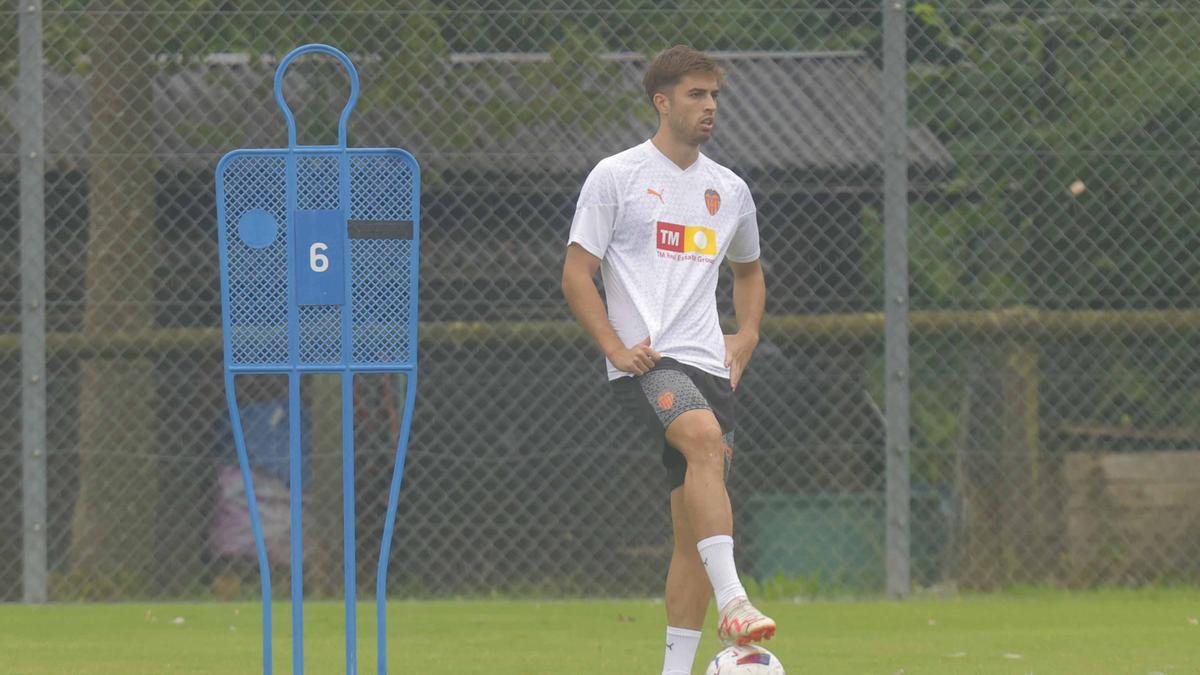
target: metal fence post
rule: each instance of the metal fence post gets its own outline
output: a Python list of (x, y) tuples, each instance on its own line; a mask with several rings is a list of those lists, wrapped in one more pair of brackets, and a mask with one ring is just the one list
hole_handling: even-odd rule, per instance
[(18, 131), (20, 139), (20, 232), (22, 415), (23, 602), (38, 603), (47, 601), (47, 502), (46, 439), (44, 200), (42, 22), (41, 0), (20, 0), (17, 4), (19, 15)]
[(907, 133), (905, 3), (901, 0), (886, 0), (883, 4), (883, 72), (882, 93), (884, 149), (885, 304), (885, 328), (886, 498), (886, 590), (890, 597), (905, 597), (910, 591), (910, 413), (908, 315), (907, 182)]

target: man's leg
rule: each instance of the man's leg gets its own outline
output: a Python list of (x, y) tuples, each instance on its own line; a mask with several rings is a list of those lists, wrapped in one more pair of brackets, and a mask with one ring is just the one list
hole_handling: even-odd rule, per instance
[(687, 461), (683, 492), (685, 511), (694, 536), (697, 541), (718, 535), (731, 536), (733, 522), (731, 505), (724, 483), (725, 450), (720, 426), (711, 409), (702, 408), (685, 411), (674, 419), (666, 429), (666, 440), (682, 453)]
[(715, 594), (720, 615), (718, 635), (723, 642), (740, 644), (769, 638), (775, 633), (775, 623), (751, 606), (738, 578), (732, 551), (732, 510), (724, 482), (725, 446), (720, 426), (711, 409), (697, 408), (680, 413), (666, 428), (666, 439), (683, 454), (687, 461), (682, 500), (689, 525), (695, 538), (701, 562)]
[(674, 545), (666, 582), (666, 611), (669, 625), (699, 631), (702, 627), (711, 597), (712, 589), (695, 545), (698, 540), (691, 528), (684, 505), (684, 487), (673, 490), (670, 497), (674, 540)]
[(667, 617), (667, 632), (662, 675), (689, 675), (691, 671), (703, 624), (712, 592), (711, 587), (695, 545), (696, 540), (687, 518), (683, 495), (684, 489), (680, 487), (672, 491), (670, 499), (674, 541), (672, 556), (667, 576), (665, 601)]

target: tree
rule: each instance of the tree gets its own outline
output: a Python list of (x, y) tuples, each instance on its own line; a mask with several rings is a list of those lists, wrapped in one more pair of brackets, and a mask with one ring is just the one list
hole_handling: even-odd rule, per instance
[[(98, 343), (105, 335), (142, 333), (152, 327), (155, 167), (151, 84), (154, 72), (149, 24), (133, 13), (147, 8), (147, 3), (134, 0), (95, 2), (91, 30), (89, 87), (92, 99), (88, 178), (89, 229), (85, 287), (84, 334)], [(154, 460), (156, 379), (153, 362), (141, 354), (90, 354), (81, 361), (79, 452), (80, 487), (71, 528), (71, 578), (88, 597), (111, 597), (140, 587), (128, 562), (139, 561), (149, 570), (156, 559), (154, 521), (158, 505), (158, 474)]]

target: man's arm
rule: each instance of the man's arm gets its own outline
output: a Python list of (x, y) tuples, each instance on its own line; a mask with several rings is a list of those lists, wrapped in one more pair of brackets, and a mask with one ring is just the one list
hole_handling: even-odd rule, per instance
[(725, 365), (730, 368), (730, 381), (732, 389), (736, 388), (758, 342), (760, 325), (764, 314), (766, 290), (764, 275), (758, 259), (745, 263), (729, 262), (733, 272), (733, 299), (738, 328), (737, 334), (725, 336), (726, 348), (726, 356)]
[(642, 375), (653, 367), (660, 355), (650, 347), (649, 338), (629, 348), (625, 347), (609, 321), (604, 304), (594, 282), (594, 278), (601, 261), (578, 244), (570, 244), (567, 249), (562, 276), (562, 290), (570, 307), (577, 319), (616, 368), (637, 375)]

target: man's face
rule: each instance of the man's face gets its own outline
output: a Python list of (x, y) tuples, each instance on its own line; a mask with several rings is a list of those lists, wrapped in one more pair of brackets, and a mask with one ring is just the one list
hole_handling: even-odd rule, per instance
[(687, 74), (666, 94), (667, 102), (664, 120), (672, 134), (678, 141), (697, 146), (706, 141), (711, 137), (714, 128), (719, 82), (716, 74), (701, 72)]

